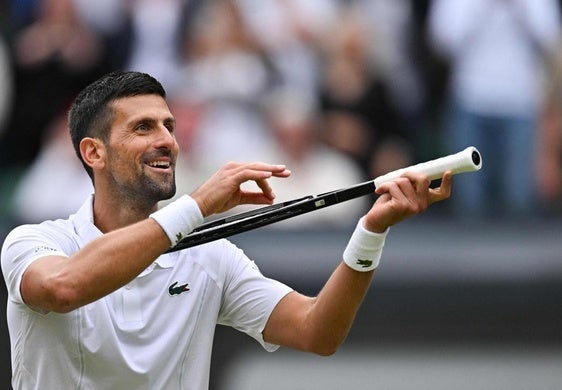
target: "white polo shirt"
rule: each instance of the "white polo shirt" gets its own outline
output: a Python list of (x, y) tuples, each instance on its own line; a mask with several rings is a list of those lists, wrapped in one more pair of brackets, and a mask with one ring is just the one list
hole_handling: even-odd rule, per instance
[(1, 255), (2, 270), (8, 290), (7, 317), (10, 336), (13, 378), (12, 383), (15, 389), (151, 389), (207, 389), (213, 338), (216, 323), (231, 326), (253, 337), (269, 352), (279, 347), (263, 342), (262, 333), (271, 312), (280, 299), (292, 290), (288, 286), (263, 276), (255, 265), (242, 251), (226, 240), (222, 240), (161, 256), (128, 285), (101, 299), (66, 314), (40, 313), (31, 309), (21, 300), (20, 287), (22, 274), (30, 263), (47, 254), (71, 255), (102, 234), (93, 224), (92, 197), (68, 220), (49, 221), (36, 225), (24, 225), (13, 230), (5, 240)]

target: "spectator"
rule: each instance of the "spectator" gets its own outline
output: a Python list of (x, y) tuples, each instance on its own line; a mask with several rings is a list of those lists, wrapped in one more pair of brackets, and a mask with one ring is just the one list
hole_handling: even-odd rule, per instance
[(308, 94), (313, 95), (317, 92), (319, 81), (318, 75), (321, 64), (318, 51), (319, 40), (333, 33), (332, 24), (339, 12), (339, 2), (335, 0), (240, 0), (239, 3), (244, 22), (252, 35), (259, 43), (264, 52), (271, 62), (279, 78), (281, 84), (296, 88)]
[(131, 49), (125, 67), (126, 69), (147, 72), (152, 74), (159, 78), (167, 89), (177, 88), (177, 77), (180, 65), (179, 47), (181, 34), (182, 20), (182, 11), (185, 6), (186, 0), (135, 0), (130, 9), (130, 18), (132, 33)]
[(175, 100), (191, 107), (198, 119), (194, 131), (192, 152), (197, 154), (203, 165), (210, 167), (207, 174), (211, 174), (215, 168), (230, 160), (260, 159), (262, 151), (268, 148), (272, 141), (259, 106), (262, 99), (271, 84), (270, 70), (260, 53), (254, 39), (246, 30), (236, 2), (218, 0), (206, 3), (201, 10), (196, 22), (186, 36), (185, 43), (185, 63), (176, 82), (183, 88), (172, 90), (171, 95)]
[(397, 113), (401, 128), (408, 131), (404, 134), (412, 138), (410, 142), (415, 141), (421, 127), (420, 122), (424, 102), (426, 98), (420, 74), (421, 70), (416, 64), (414, 0), (354, 0), (353, 3), (356, 10), (362, 17), (366, 34), (367, 53), (372, 67), (379, 73), (387, 86), (389, 102)]
[[(56, 219), (64, 217), (74, 212), (76, 208), (80, 206), (84, 198), (94, 192), (91, 182), (80, 163), (76, 159), (66, 124), (67, 116), (64, 110), (55, 119), (46, 132), (43, 143), (38, 156), (24, 172), (17, 183), (11, 200), (13, 217), (18, 223), (36, 223), (46, 219)], [(41, 189), (39, 194), (37, 188)]]
[(0, 141), (0, 162), (4, 167), (17, 166), (25, 166), (31, 163), (39, 152), (46, 128), (53, 120), (55, 115), (88, 83), (105, 71), (105, 53), (103, 43), (95, 32), (86, 27), (78, 17), (72, 0), (44, 0), (35, 4), (35, 19), (29, 24), (14, 32), (13, 50), (12, 54), (14, 63), (15, 93), (13, 108), (4, 137)]
[(324, 115), (323, 136), (327, 143), (339, 150), (348, 154), (361, 166), (366, 177), (373, 178), (394, 169), (401, 168), (409, 164), (412, 159), (411, 148), (405, 136), (399, 114), (392, 103), (386, 78), (373, 64), (369, 43), (366, 20), (362, 14), (358, 13), (358, 9), (351, 9), (342, 13), (332, 29), (335, 32), (324, 40), (322, 46), (324, 56), (323, 61), (322, 84), (320, 99)]
[(460, 178), (456, 184), (456, 204), (451, 204), (456, 213), (464, 217), (512, 216), (517, 217), (533, 215), (536, 211), (536, 182), (534, 178), (534, 155), (537, 138), (537, 121), (543, 95), (540, 78), (546, 58), (556, 49), (560, 31), (559, 5), (556, 0), (435, 0), (430, 11), (430, 37), (435, 46), (451, 63), (450, 94), (445, 137), (447, 146), (451, 153), (470, 145), (477, 146), (485, 157), (486, 165), (479, 174)]
[[(267, 158), (273, 161), (284, 161), (291, 170), (291, 182), (282, 180), (275, 183), (275, 191), (279, 202), (331, 191), (359, 183), (366, 180), (359, 166), (348, 156), (320, 142), (318, 123), (319, 113), (314, 100), (301, 93), (296, 89), (285, 87), (272, 91), (266, 100), (265, 111), (276, 141), (276, 146)], [(360, 214), (366, 210), (371, 200), (365, 198), (360, 198), (325, 209), (320, 212), (307, 214), (298, 218), (287, 220), (274, 225), (280, 228), (310, 228), (324, 226), (351, 226)]]

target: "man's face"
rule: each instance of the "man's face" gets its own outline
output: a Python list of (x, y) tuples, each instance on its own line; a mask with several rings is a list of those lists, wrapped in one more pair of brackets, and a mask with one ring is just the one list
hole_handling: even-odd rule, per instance
[(116, 100), (113, 104), (115, 118), (110, 131), (110, 136), (107, 148), (107, 171), (110, 176), (110, 182), (119, 196), (153, 202), (171, 198), (175, 193), (175, 164), (179, 149), (174, 133), (175, 129), (175, 120), (171, 113), (165, 100), (157, 95), (140, 95)]

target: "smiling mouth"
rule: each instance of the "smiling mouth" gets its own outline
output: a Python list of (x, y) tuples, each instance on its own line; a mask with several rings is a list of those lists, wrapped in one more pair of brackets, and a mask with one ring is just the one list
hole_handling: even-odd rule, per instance
[(149, 166), (149, 167), (162, 170), (166, 170), (172, 167), (172, 165), (170, 161), (152, 161), (145, 164)]

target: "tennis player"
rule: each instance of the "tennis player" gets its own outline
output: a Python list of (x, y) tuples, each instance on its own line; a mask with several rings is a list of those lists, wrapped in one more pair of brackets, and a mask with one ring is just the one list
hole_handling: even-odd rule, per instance
[[(76, 213), (67, 219), (17, 227), (7, 237), (2, 247), (1, 264), (9, 295), (7, 309), (13, 375), (12, 384), (15, 389), (208, 389), (213, 334), (217, 323), (231, 326), (253, 337), (268, 351), (275, 351), (280, 345), (322, 355), (332, 354), (345, 339), (377, 266), (389, 226), (424, 210), (432, 203), (447, 198), (451, 190), (451, 174), (447, 171), (439, 188), (431, 189), (429, 179), (421, 174), (408, 174), (377, 189), (379, 197), (370, 210), (359, 222), (342, 254), (343, 259), (317, 297), (304, 296), (285, 285), (262, 275), (255, 264), (239, 249), (225, 239), (171, 253), (162, 254), (211, 215), (241, 204), (271, 204), (275, 196), (267, 180), (272, 177), (288, 178), (290, 173), (285, 166), (262, 163), (228, 163), (198, 189), (158, 210), (157, 203), (175, 195), (174, 167), (179, 148), (174, 135), (175, 120), (167, 105), (162, 85), (149, 75), (135, 72), (114, 72), (93, 83), (78, 96), (69, 113), (70, 134), (77, 153), (94, 184), (95, 192)], [(240, 184), (253, 180), (260, 188), (254, 192), (241, 191)]]

